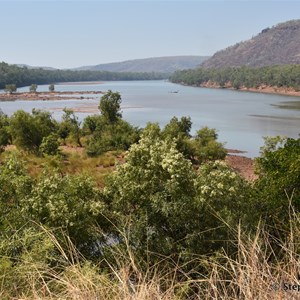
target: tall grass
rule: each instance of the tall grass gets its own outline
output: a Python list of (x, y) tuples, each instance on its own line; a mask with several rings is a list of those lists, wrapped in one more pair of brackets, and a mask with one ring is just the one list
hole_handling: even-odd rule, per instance
[[(8, 276), (8, 272), (4, 272), (2, 266), (0, 282), (0, 299), (21, 299), (26, 300), (51, 299), (55, 300), (66, 299), (87, 300), (85, 299), (139, 300), (202, 299), (246, 299), (300, 299), (300, 291), (298, 291), (300, 266), (299, 255), (296, 250), (299, 234), (299, 220), (295, 217), (291, 222), (290, 230), (285, 241), (276, 241), (276, 254), (274, 248), (274, 240), (263, 226), (258, 227), (256, 235), (252, 237), (243, 233), (239, 228), (236, 232), (237, 255), (229, 256), (226, 252), (220, 253), (213, 259), (199, 259), (199, 264), (206, 267), (207, 273), (190, 276), (187, 272), (183, 275), (181, 266), (167, 267), (163, 262), (153, 266), (143, 267), (128, 244), (125, 252), (117, 247), (112, 247), (113, 262), (106, 259), (105, 263), (108, 268), (101, 268), (101, 264), (93, 264), (82, 257), (66, 235), (63, 248), (58, 241), (54, 233), (43, 228), (46, 239), (51, 242), (59, 256), (60, 266), (52, 266), (29, 259), (30, 255), (23, 255), (19, 267), (18, 276), (22, 276), (22, 288), (12, 285), (5, 284), (5, 280), (14, 280), (20, 283), (20, 278), (12, 278)], [(10, 290), (6, 287), (10, 286)]]
[(75, 148), (64, 146), (66, 147), (61, 148), (61, 155), (43, 157), (28, 153), (25, 154), (14, 147), (10, 147), (10, 149), (1, 154), (0, 161), (2, 161), (12, 153), (18, 156), (24, 162), (28, 174), (33, 177), (39, 177), (43, 172), (43, 170), (53, 171), (54, 172), (58, 171), (63, 174), (87, 174), (93, 178), (99, 187), (104, 187), (104, 179), (106, 175), (110, 173), (115, 169), (115, 165), (121, 160), (123, 160), (122, 154), (116, 151), (109, 152), (97, 157), (89, 157), (84, 153), (83, 148)]

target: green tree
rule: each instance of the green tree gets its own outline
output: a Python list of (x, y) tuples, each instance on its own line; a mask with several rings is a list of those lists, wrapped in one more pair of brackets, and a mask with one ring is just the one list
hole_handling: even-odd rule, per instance
[(81, 133), (80, 123), (77, 116), (74, 114), (73, 110), (65, 108), (63, 110), (64, 113), (62, 117), (62, 122), (59, 123), (58, 133), (61, 138), (64, 139), (64, 143), (66, 139), (69, 135), (75, 142), (75, 143), (81, 147), (82, 145), (80, 140), (82, 132)]
[(17, 91), (17, 89), (16, 84), (6, 84), (5, 87), (5, 92), (8, 92), (6, 93), (12, 94), (12, 93)]
[(9, 132), (9, 118), (0, 110), (0, 153), (4, 148), (5, 146), (11, 142), (11, 136)]
[(38, 153), (39, 147), (41, 145), (43, 138), (47, 136), (56, 131), (56, 122), (52, 118), (51, 113), (33, 109), (32, 114), (20, 110), (14, 113), (10, 119), (10, 131), (12, 138), (14, 144), (18, 147), (27, 151)]
[(20, 203), (26, 196), (30, 194), (33, 182), (30, 177), (27, 173), (21, 158), (13, 153), (4, 159), (0, 165), (0, 184), (1, 188), (0, 199), (0, 208), (1, 212), (0, 217), (0, 239), (7, 234), (11, 233), (15, 230), (24, 225), (24, 220), (23, 216), (20, 211)]
[(50, 135), (43, 137), (42, 142), (39, 148), (39, 152), (43, 154), (50, 155), (55, 155), (59, 153), (59, 148), (58, 135), (56, 134), (50, 134)]
[(50, 84), (48, 88), (49, 90), (49, 92), (54, 92), (55, 91), (55, 87), (54, 84)]
[(184, 154), (185, 157), (190, 159), (192, 160), (195, 155), (194, 150), (194, 148), (190, 140), (191, 135), (190, 134), (191, 127), (192, 125), (191, 118), (189, 117), (183, 117), (182, 116), (180, 120), (176, 117), (173, 117), (170, 121), (165, 127), (162, 131), (162, 136), (167, 139), (176, 140), (177, 150)]
[(104, 120), (102, 117), (103, 116), (95, 115), (90, 115), (85, 118), (83, 122), (83, 131), (87, 134), (93, 134), (97, 129), (98, 131), (102, 129), (101, 127), (105, 127)]
[(221, 143), (217, 141), (218, 135), (215, 129), (206, 127), (204, 127), (199, 130), (198, 130), (194, 141), (195, 153), (200, 163), (201, 162), (211, 160), (224, 159), (227, 153), (222, 143)]
[(177, 135), (183, 135), (187, 137), (190, 137), (190, 132), (192, 124), (191, 119), (190, 117), (181, 117), (181, 119), (179, 121), (177, 117), (173, 117), (170, 121), (165, 127), (163, 131), (163, 135), (166, 136), (168, 136), (174, 138), (179, 136)]
[(97, 121), (96, 129), (93, 133), (89, 139), (87, 144), (86, 151), (89, 156), (95, 156), (101, 154), (106, 151), (115, 150), (128, 150), (130, 146), (134, 143), (138, 141), (139, 137), (139, 130), (131, 125), (127, 122), (119, 118), (113, 123), (107, 123), (103, 116), (101, 116)]
[(31, 84), (30, 88), (29, 89), (30, 92), (35, 93), (36, 93), (38, 85), (37, 87), (37, 84)]
[(98, 107), (102, 114), (109, 123), (115, 123), (117, 119), (122, 117), (121, 110), (120, 112), (121, 97), (119, 93), (117, 92), (112, 92), (110, 89), (105, 95), (101, 97), (99, 106)]
[(260, 199), (261, 213), (268, 224), (280, 224), (279, 227), (284, 228), (287, 224), (290, 217), (290, 211), (292, 207), (298, 215), (300, 211), (300, 186), (299, 182), (300, 174), (300, 138), (296, 139), (290, 138), (274, 137), (276, 138), (267, 138), (260, 157), (256, 159), (257, 169), (259, 176), (259, 180), (256, 181), (255, 186)]

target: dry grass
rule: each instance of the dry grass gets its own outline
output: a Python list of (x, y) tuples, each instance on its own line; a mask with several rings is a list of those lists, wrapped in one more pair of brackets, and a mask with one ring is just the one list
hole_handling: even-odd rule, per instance
[[(50, 267), (42, 268), (34, 264), (28, 269), (24, 268), (28, 289), (13, 298), (8, 298), (7, 291), (0, 290), (1, 299), (11, 299), (34, 300), (47, 299), (57, 300), (62, 299), (87, 300), (109, 299), (116, 300), (140, 300), (203, 299), (224, 300), (243, 299), (248, 300), (257, 299), (261, 300), (268, 299), (300, 299), (300, 291), (298, 291), (300, 266), (299, 256), (295, 250), (295, 239), (299, 234), (299, 228), (294, 221), (286, 243), (278, 243), (281, 248), (280, 258), (275, 256), (270, 243), (270, 237), (263, 228), (259, 228), (256, 235), (252, 238), (242, 234), (239, 229), (237, 233), (238, 253), (233, 259), (225, 253), (219, 255), (217, 259), (199, 260), (208, 271), (207, 275), (190, 276), (184, 273), (184, 280), (178, 281), (178, 274), (182, 271), (179, 266), (167, 270), (159, 264), (144, 270), (128, 245), (126, 253), (115, 248), (113, 255), (117, 262), (113, 264), (106, 260), (109, 270), (101, 270), (100, 265), (94, 265), (84, 260), (76, 250), (71, 242), (66, 238), (68, 246), (66, 251), (61, 246), (53, 233), (46, 231), (46, 233), (59, 252), (65, 267), (63, 272), (58, 272)], [(284, 289), (290, 285), (290, 290)]]
[(87, 174), (93, 178), (99, 187), (104, 187), (104, 180), (105, 176), (113, 171), (118, 163), (122, 163), (124, 160), (124, 155), (117, 151), (111, 151), (97, 157), (89, 157), (84, 153), (84, 148), (78, 147), (63, 146), (60, 148), (62, 156), (54, 156), (42, 157), (32, 154), (18, 151), (15, 146), (11, 147), (8, 147), (5, 152), (1, 153), (0, 161), (5, 159), (10, 153), (14, 153), (24, 160), (27, 171), (30, 176), (37, 177), (42, 174), (43, 171), (47, 169), (48, 171), (57, 170), (64, 174)]

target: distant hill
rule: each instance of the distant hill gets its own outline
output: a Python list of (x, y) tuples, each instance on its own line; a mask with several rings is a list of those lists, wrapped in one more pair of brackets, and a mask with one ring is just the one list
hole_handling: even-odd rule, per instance
[(279, 24), (270, 28), (263, 29), (258, 35), (249, 40), (238, 43), (235, 45), (217, 52), (209, 59), (202, 64), (201, 67), (208, 68), (218, 68), (243, 66), (254, 67), (260, 67), (272, 65), (295, 64), (300, 64), (300, 20), (292, 20), (287, 22)]
[(16, 64), (16, 66), (21, 67), (25, 67), (29, 69), (36, 69), (51, 70), (57, 70), (56, 68), (43, 66), (32, 66), (25, 64)]
[(93, 66), (86, 66), (74, 69), (72, 70), (88, 70), (99, 71), (122, 72), (145, 72), (168, 73), (173, 73), (174, 71), (186, 69), (192, 69), (198, 67), (201, 63), (209, 58), (208, 56), (172, 56), (170, 57), (158, 57), (142, 59), (131, 60), (120, 62), (101, 64)]

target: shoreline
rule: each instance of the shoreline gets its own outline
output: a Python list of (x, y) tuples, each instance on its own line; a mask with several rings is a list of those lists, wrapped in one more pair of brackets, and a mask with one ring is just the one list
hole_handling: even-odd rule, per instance
[(188, 85), (184, 83), (178, 83), (186, 86), (190, 86), (202, 88), (224, 89), (228, 90), (246, 92), (260, 93), (267, 94), (279, 95), (295, 97), (300, 97), (300, 91), (297, 91), (292, 88), (262, 85), (257, 88), (248, 88), (244, 86), (243, 86), (238, 89), (233, 88), (233, 87), (230, 83), (226, 83), (225, 86), (221, 86), (214, 82), (210, 81), (203, 83), (199, 85)]
[(55, 84), (57, 85), (94, 85), (103, 84), (103, 82), (101, 81), (81, 81), (77, 82), (59, 82)]
[(236, 149), (226, 149), (227, 153), (225, 159), (226, 164), (235, 171), (240, 174), (243, 178), (249, 182), (254, 182), (257, 178), (258, 180), (258, 176), (255, 172), (255, 158), (251, 158), (244, 155), (248, 152)]
[[(258, 176), (255, 172), (255, 159), (240, 155), (230, 154), (232, 153), (227, 153), (225, 160), (226, 164), (238, 173), (246, 180), (250, 182), (254, 182), (258, 177)], [(237, 150), (237, 154), (241, 152)]]
[[(61, 100), (82, 99), (80, 100), (89, 99), (94, 99), (93, 97), (79, 96), (68, 96), (71, 95), (85, 95), (89, 94), (96, 95), (104, 94), (104, 92), (102, 91), (55, 91), (53, 92), (19, 92), (8, 94), (10, 93), (0, 93), (0, 101), (12, 101), (23, 100), (27, 101), (44, 100)], [(69, 95), (67, 96), (60, 96), (62, 95)]]

